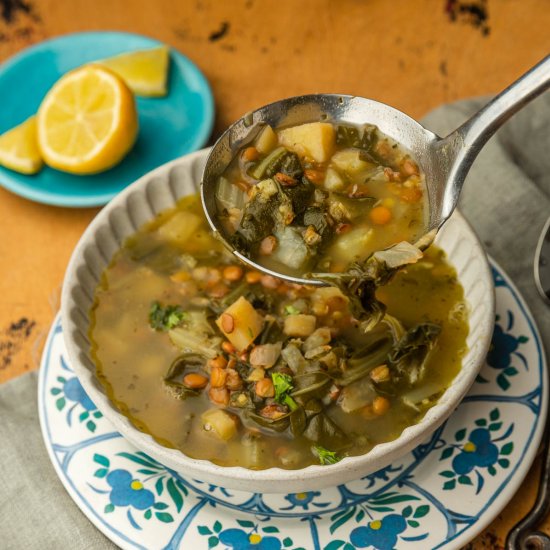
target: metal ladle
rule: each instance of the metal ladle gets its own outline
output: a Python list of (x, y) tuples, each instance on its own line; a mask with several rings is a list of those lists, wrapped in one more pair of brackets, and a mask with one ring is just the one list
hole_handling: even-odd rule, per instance
[[(269, 104), (249, 113), (231, 125), (217, 141), (207, 159), (200, 188), (202, 200), (206, 216), (212, 228), (227, 246), (238, 258), (263, 272), (295, 283), (324, 285), (322, 281), (291, 276), (274, 272), (256, 263), (236, 250), (228, 243), (223, 227), (218, 219), (215, 192), (218, 180), (239, 149), (254, 139), (266, 124), (273, 127), (290, 126), (317, 121), (331, 121), (355, 125), (374, 124), (384, 133), (407, 148), (425, 173), (429, 208), (426, 232), (439, 229), (450, 216), (456, 207), (465, 178), (474, 160), (487, 141), (504, 122), (529, 102), (550, 87), (550, 56), (548, 56), (508, 87), (457, 129), (444, 138), (439, 137), (399, 110), (380, 102), (355, 96), (328, 94), (307, 95), (288, 98)], [(498, 211), (498, 197), (495, 197), (495, 210)]]

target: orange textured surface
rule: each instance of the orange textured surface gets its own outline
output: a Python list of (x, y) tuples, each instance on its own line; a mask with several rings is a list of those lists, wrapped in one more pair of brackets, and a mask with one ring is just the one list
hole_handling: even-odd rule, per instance
[[(477, 1), (488, 9), (488, 35), (463, 16), (452, 22), (445, 10), (446, 0), (234, 0), (230, 2), (199, 0), (180, 2), (173, 0), (30, 0), (24, 3), (0, 2), (0, 63), (32, 43), (62, 34), (87, 30), (121, 30), (149, 35), (170, 44), (198, 64), (212, 84), (217, 110), (215, 135), (246, 111), (282, 97), (310, 92), (334, 92), (361, 95), (389, 103), (417, 118), (444, 102), (497, 92), (542, 58), (550, 49), (550, 11), (547, 0), (497, 0)], [(2, 273), (0, 280), (0, 383), (38, 366), (43, 340), (59, 306), (59, 292), (68, 258), (81, 233), (96, 213), (97, 209), (74, 210), (57, 208), (29, 202), (0, 188), (0, 253)], [(537, 462), (512, 502), (483, 534), (467, 547), (476, 550), (501, 548), (509, 528), (528, 511), (535, 497), (538, 475)], [(550, 533), (550, 517), (541, 528)], [(16, 9), (19, 4), (30, 6), (30, 10)], [(17, 6), (12, 12), (5, 11), (8, 4)]]

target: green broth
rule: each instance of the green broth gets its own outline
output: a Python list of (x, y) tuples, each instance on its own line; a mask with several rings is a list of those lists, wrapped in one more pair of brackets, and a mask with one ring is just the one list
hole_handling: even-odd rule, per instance
[[(206, 329), (207, 347), (237, 364), (243, 388), (227, 391), (231, 398), (246, 392), (254, 396), (253, 411), (258, 415), (265, 413), (268, 406), (278, 410), (287, 410), (271, 397), (262, 398), (254, 394), (256, 383), (245, 381), (252, 373), (250, 349), (259, 345), (270, 319), (278, 329), (277, 336), (266, 336), (282, 342), (283, 350), (292, 344), (304, 353), (306, 337), (290, 336), (281, 331), (289, 317), (315, 316), (316, 329), (330, 328), (330, 353), (345, 349), (344, 356), (336, 369), (325, 357), (326, 364), (310, 358), (302, 373), (328, 371), (333, 377), (348, 373), (351, 363), (349, 356), (378, 333), (388, 338), (389, 326), (382, 322), (373, 334), (362, 334), (349, 313), (346, 301), (339, 291), (292, 285), (241, 267), (242, 275), (238, 280), (226, 280), (224, 269), (238, 264), (211, 235), (200, 211), (200, 201), (196, 195), (181, 200), (176, 209), (167, 211), (128, 240), (105, 271), (95, 294), (90, 335), (97, 374), (109, 397), (137, 428), (150, 434), (163, 445), (178, 449), (190, 457), (209, 460), (220, 465), (262, 469), (273, 467), (296, 469), (320, 462), (313, 449), (318, 444), (306, 432), (295, 435), (289, 426), (279, 433), (255, 422), (247, 410), (230, 404), (224, 406), (211, 402), (211, 381), (194, 396), (181, 399), (163, 383), (170, 366), (184, 352), (173, 343), (169, 332), (151, 328), (149, 320), (152, 303), (175, 305), (183, 312), (183, 332), (189, 322)], [(310, 407), (309, 415), (315, 406), (342, 431), (344, 439), (324, 438), (322, 447), (336, 453), (339, 458), (367, 453), (375, 444), (397, 438), (404, 428), (418, 422), (450, 384), (460, 368), (465, 351), (468, 326), (463, 290), (441, 250), (432, 245), (421, 261), (399, 272), (390, 283), (378, 290), (378, 298), (386, 304), (388, 314), (400, 320), (405, 330), (421, 323), (438, 323), (441, 331), (418, 380), (413, 383), (395, 382), (391, 371), (390, 387), (372, 382), (372, 368), (361, 379), (367, 397), (355, 391), (363, 387), (354, 382), (355, 393), (331, 381), (319, 395), (306, 399), (296, 395), (292, 399), (298, 407)], [(240, 296), (245, 296), (262, 319), (261, 331), (243, 352), (224, 352), (220, 347), (224, 334), (215, 323)], [(229, 439), (220, 438), (202, 414), (211, 410), (227, 412), (236, 429)], [(274, 372), (290, 375), (296, 387), (297, 371), (280, 354), (274, 367), (263, 369), (263, 378), (272, 380)], [(363, 403), (356, 410), (353, 398), (346, 398), (350, 412), (345, 412), (342, 405), (344, 393)], [(206, 366), (200, 371), (207, 378), (213, 377), (213, 367)], [(377, 398), (385, 410), (375, 412), (374, 402)]]

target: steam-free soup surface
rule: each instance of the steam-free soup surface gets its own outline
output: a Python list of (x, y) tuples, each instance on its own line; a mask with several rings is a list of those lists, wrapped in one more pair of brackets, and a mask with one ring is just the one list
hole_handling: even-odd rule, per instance
[(190, 457), (206, 459), (221, 465), (261, 469), (273, 467), (296, 469), (312, 464), (331, 464), (346, 456), (365, 454), (376, 444), (397, 438), (405, 427), (418, 422), (448, 386), (461, 367), (468, 327), (463, 291), (443, 252), (433, 245), (422, 260), (397, 274), (387, 286), (378, 289), (378, 298), (388, 306), (385, 319), (365, 334), (351, 314), (348, 299), (335, 287), (310, 287), (291, 285), (236, 264), (234, 260), (211, 235), (201, 213), (199, 197), (191, 196), (131, 237), (106, 270), (97, 289), (90, 334), (97, 373), (110, 398), (136, 426), (167, 446), (179, 449)]

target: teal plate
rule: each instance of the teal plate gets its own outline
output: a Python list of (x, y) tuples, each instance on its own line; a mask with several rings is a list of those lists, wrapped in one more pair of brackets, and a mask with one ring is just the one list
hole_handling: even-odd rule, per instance
[[(209, 138), (212, 129), (214, 114), (213, 96), (207, 80), (197, 67), (183, 55), (171, 48), (171, 58), (168, 95), (162, 98), (137, 98), (140, 129), (138, 139), (133, 149), (119, 165), (104, 173), (88, 176), (75, 176), (46, 167), (38, 175), (26, 176), (0, 167), (0, 185), (16, 194), (37, 202), (66, 207), (86, 207), (103, 205), (129, 184), (156, 167), (185, 154), (201, 148)], [(161, 42), (143, 36), (118, 32), (90, 32), (62, 36), (26, 49), (0, 66), (0, 103), (2, 110), (0, 117), (0, 134), (35, 114), (45, 94), (59, 78), (67, 72), (86, 63), (126, 52), (158, 46)]]
[(381, 470), (344, 485), (309, 492), (281, 494), (236, 491), (198, 481), (169, 470), (122, 438), (85, 393), (68, 361), (59, 315), (53, 324), (42, 359), (38, 390), (39, 414), (46, 447), (60, 480), (83, 513), (110, 539), (124, 550), (359, 550), (459, 550), (489, 525), (515, 494), (535, 458), (544, 427), (548, 402), (548, 373), (539, 333), (523, 299), (501, 268), (492, 262), (496, 299), (495, 330), (487, 360), (473, 386), (453, 415), (420, 446)]

